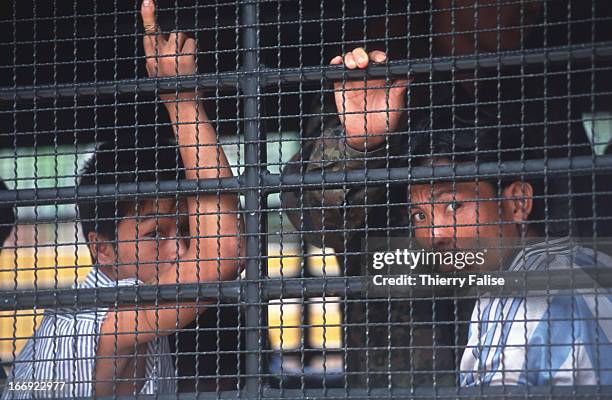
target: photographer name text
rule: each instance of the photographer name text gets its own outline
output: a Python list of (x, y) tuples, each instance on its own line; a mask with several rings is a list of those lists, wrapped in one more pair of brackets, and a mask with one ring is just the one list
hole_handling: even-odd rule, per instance
[(376, 275), (372, 276), (372, 283), (376, 286), (451, 286), (463, 288), (465, 286), (500, 286), (505, 284), (505, 279), (496, 277), (486, 274), (470, 274), (460, 277), (450, 277), (441, 275), (419, 274), (415, 275), (407, 274), (393, 276), (383, 275)]

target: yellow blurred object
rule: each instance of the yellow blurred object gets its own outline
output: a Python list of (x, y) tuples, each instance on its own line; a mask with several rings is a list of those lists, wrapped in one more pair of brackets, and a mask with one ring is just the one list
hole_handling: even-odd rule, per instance
[[(91, 268), (91, 260), (88, 250), (83, 247), (79, 248), (75, 258), (74, 247), (67, 246), (63, 249), (59, 246), (57, 256), (52, 248), (39, 249), (36, 253), (32, 248), (18, 248), (15, 256), (15, 251), (6, 250), (0, 253), (0, 288), (7, 290), (15, 290), (15, 282), (18, 289), (30, 289), (34, 287), (43, 288), (53, 288), (57, 279), (57, 287), (72, 287), (76, 278), (79, 283), (85, 278)], [(0, 312), (0, 357), (5, 361), (12, 361), (14, 354), (18, 354), (28, 338), (33, 334), (37, 324), (41, 321), (44, 310), (38, 309), (35, 317), (32, 310), (25, 310)]]
[(339, 298), (326, 298), (323, 304), (323, 298), (311, 298), (312, 302), (320, 301), (321, 302), (309, 304), (309, 316), (310, 324), (314, 325), (311, 329), (309, 344), (312, 348), (328, 349), (341, 347), (342, 341), (340, 305)]
[(7, 250), (0, 253), (0, 288), (11, 290), (15, 289), (15, 281), (18, 289), (28, 289), (36, 286), (40, 288), (46, 287), (50, 288), (55, 286), (56, 273), (58, 287), (71, 287), (75, 281), (81, 282), (89, 272), (91, 267), (91, 258), (89, 252), (84, 248), (79, 248), (75, 257), (74, 247), (67, 246), (66, 249), (58, 248), (57, 256), (52, 248), (45, 248), (36, 252), (31, 248), (21, 248), (17, 250), (16, 258), (14, 252)]
[[(295, 349), (300, 348), (302, 335), (301, 319), (301, 306), (296, 299), (284, 299), (281, 306), (280, 300), (269, 301), (268, 310), (269, 336), (272, 349), (281, 350), (281, 334), (282, 336), (282, 350)], [(305, 329), (310, 329), (309, 341), (308, 345), (315, 348), (340, 348), (342, 342), (340, 306), (339, 308), (338, 298), (326, 298), (325, 308), (321, 299), (310, 299), (316, 302), (308, 306), (310, 323), (315, 326)], [(268, 276), (277, 278), (281, 276), (288, 278), (300, 276), (301, 259), (299, 255), (299, 247), (289, 244), (284, 244), (281, 256), (280, 244), (269, 244)], [(309, 245), (306, 263), (309, 273), (316, 276), (336, 276), (340, 274), (340, 268), (333, 248), (322, 249)]]
[[(268, 320), (270, 344), (273, 349), (280, 350), (295, 349), (300, 347), (301, 339), (301, 329), (299, 326), (301, 322), (301, 306), (297, 303), (295, 299), (285, 299), (282, 303), (278, 300), (270, 300), (268, 307)], [(282, 349), (281, 346), (281, 337), (282, 339)]]
[(308, 255), (306, 264), (310, 273), (316, 276), (339, 276), (341, 273), (339, 264), (333, 248), (323, 248), (323, 249), (313, 246), (308, 246)]
[(269, 277), (294, 277), (300, 275), (301, 258), (299, 254), (299, 246), (284, 244), (281, 253), (281, 248), (279, 244), (268, 244), (268, 273)]
[(18, 354), (30, 336), (32, 336), (36, 326), (41, 322), (42, 318), (43, 310), (37, 310), (35, 316), (33, 310), (20, 310), (16, 311), (6, 311), (0, 312), (0, 356), (3, 361), (13, 361), (13, 353)]

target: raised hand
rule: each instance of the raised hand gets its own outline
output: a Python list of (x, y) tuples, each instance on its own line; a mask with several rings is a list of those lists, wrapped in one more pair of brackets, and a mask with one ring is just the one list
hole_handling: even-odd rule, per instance
[(181, 32), (175, 33), (171, 33), (167, 38), (162, 33), (157, 22), (155, 15), (155, 4), (153, 0), (143, 0), (141, 7), (141, 14), (146, 35), (145, 35), (143, 44), (146, 58), (146, 68), (150, 77), (169, 77), (174, 76), (189, 75), (197, 73), (197, 66), (195, 56), (197, 45), (194, 39)]
[[(383, 143), (385, 139), (384, 135), (396, 129), (401, 115), (401, 111), (388, 111), (405, 108), (405, 96), (409, 80), (392, 80), (389, 85), (384, 79), (374, 79), (376, 80), (338, 82), (334, 84), (336, 106), (347, 135), (346, 141), (352, 147), (359, 150), (371, 149)], [(386, 62), (387, 56), (383, 51), (373, 51), (368, 54), (360, 47), (342, 56), (335, 56), (329, 64), (336, 65), (344, 64), (347, 69), (363, 69), (367, 67), (370, 61), (381, 63)]]

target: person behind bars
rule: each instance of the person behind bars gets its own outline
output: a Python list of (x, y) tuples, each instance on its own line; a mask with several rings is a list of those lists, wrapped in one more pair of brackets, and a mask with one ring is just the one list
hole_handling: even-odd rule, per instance
[[(2, 398), (71, 397), (174, 393), (177, 389), (175, 370), (166, 336), (191, 322), (207, 308), (200, 303), (159, 303), (153, 306), (47, 310), (41, 324), (16, 359)], [(186, 199), (141, 197), (137, 201), (99, 202), (79, 201), (78, 206), (84, 234), (94, 261), (93, 268), (79, 288), (103, 288), (124, 286), (208, 282), (234, 279), (239, 272), (239, 240), (240, 226), (237, 195), (231, 194), (200, 194)], [(186, 179), (228, 178), (232, 173), (203, 107), (196, 99), (195, 93), (161, 95), (173, 125), (180, 150), (180, 157), (174, 149), (163, 144), (148, 149), (137, 149), (129, 145), (109, 143), (99, 146), (81, 174), (80, 186), (180, 179), (181, 161)], [(171, 76), (196, 74), (195, 60), (196, 42), (181, 32), (164, 37), (157, 26), (153, 0), (144, 0), (141, 11), (146, 33), (144, 40), (147, 70), (150, 76)], [(24, 389), (24, 382), (58, 383), (41, 390)]]
[[(593, 289), (554, 290), (550, 289), (527, 293), (518, 289), (516, 295), (494, 296), (482, 287), (473, 292), (477, 299), (470, 319), (468, 341), (461, 359), (458, 377), (462, 386), (515, 385), (607, 385), (612, 383), (612, 326), (608, 323), (612, 317), (612, 294), (608, 289), (593, 295)], [(443, 253), (447, 252), (480, 254), (481, 261), (464, 264), (452, 263), (437, 265), (442, 271), (487, 272), (503, 270), (512, 272), (541, 271), (552, 275), (585, 276), (584, 267), (612, 268), (611, 255), (578, 245), (570, 236), (554, 237), (548, 234), (544, 183), (550, 180), (517, 174), (501, 175), (475, 180), (418, 182), (409, 186), (408, 207), (414, 238), (424, 248)], [(403, 161), (414, 167), (458, 166), (464, 163), (525, 163), (542, 156), (542, 152), (525, 147), (521, 130), (509, 121), (498, 121), (497, 116), (480, 113), (471, 107), (457, 110), (442, 110), (432, 126), (426, 124), (422, 132), (415, 132), (411, 145), (403, 150), (408, 156)]]
[[(451, 74), (433, 72), (431, 85), (413, 85), (408, 93), (405, 80), (387, 82), (383, 79), (368, 80), (368, 95), (364, 97), (363, 81), (336, 83), (330, 96), (323, 96), (314, 112), (322, 115), (308, 119), (303, 135), (302, 149), (285, 165), (284, 173), (292, 174), (332, 172), (391, 167), (397, 164), (402, 140), (407, 140), (407, 135), (400, 135), (435, 118), (430, 112), (439, 108), (472, 103), (485, 92), (496, 98), (493, 93), (474, 84), (475, 77), (489, 77), (487, 73), (465, 70)], [(410, 387), (434, 384), (440, 386), (457, 384), (455, 371), (460, 361), (463, 346), (467, 340), (467, 325), (461, 325), (455, 330), (447, 321), (468, 319), (472, 309), (472, 300), (440, 301), (383, 301), (367, 302), (362, 298), (350, 296), (344, 310), (347, 383), (351, 387)], [(375, 236), (394, 236), (411, 225), (404, 208), (406, 187), (362, 185), (343, 188), (290, 191), (280, 193), (283, 207), (292, 223), (308, 242), (320, 247), (333, 248), (345, 275), (362, 275), (362, 240)], [(437, 0), (419, 5), (414, 0), (409, 3), (424, 12), (412, 15), (406, 29), (417, 29), (403, 50), (386, 45), (386, 41), (372, 42), (369, 32), (378, 30), (368, 22), (368, 36), (354, 40), (362, 40), (373, 48), (382, 47), (393, 53), (411, 57), (454, 56), (521, 48), (531, 30), (519, 26), (533, 24), (541, 13), (541, 2), (506, 2), (466, 0), (456, 4), (446, 0)], [(343, 65), (348, 69), (366, 68), (370, 62), (381, 63), (388, 61), (389, 53), (378, 51), (365, 52), (363, 46), (332, 59), (331, 65)], [(386, 33), (402, 22), (399, 16), (387, 26), (386, 22), (377, 28)], [(418, 42), (428, 31), (432, 34), (429, 44)], [(394, 83), (390, 90), (381, 89), (389, 83)]]
[[(387, 188), (368, 185), (347, 190), (335, 189), (284, 193), (283, 203), (295, 225), (306, 232), (321, 231), (317, 237), (309, 233), (309, 238), (338, 249), (352, 248), (351, 254), (363, 243), (355, 231), (363, 231), (365, 237), (388, 234), (402, 226), (396, 220), (407, 217), (404, 227), (410, 227), (423, 246), (441, 250), (460, 249), (463, 242), (473, 246), (476, 239), (502, 239), (488, 250), (484, 268), (520, 270), (593, 266), (612, 266), (612, 259), (606, 255), (576, 245), (567, 237), (551, 238), (542, 222), (546, 222), (542, 197), (543, 183), (516, 176), (491, 181), (412, 184), (393, 195)], [(523, 131), (515, 127), (516, 114), (511, 107), (495, 110), (476, 104), (455, 87), (453, 101), (444, 105), (434, 104), (428, 117), (406, 122), (402, 110), (407, 85), (405, 80), (391, 81), (391, 88), (383, 79), (337, 84), (335, 94), (340, 124), (331, 123), (312, 147), (301, 151), (310, 158), (305, 171), (342, 171), (361, 168), (385, 168), (396, 166), (456, 165), (461, 162), (478, 161), (520, 161), (533, 156), (534, 151), (525, 150)], [(472, 310), (468, 349), (457, 353), (460, 385), (573, 383), (578, 384), (609, 382), (610, 345), (608, 339), (612, 334), (604, 323), (610, 316), (605, 307), (596, 307), (598, 302), (608, 304), (612, 299), (606, 295), (597, 297), (579, 296), (552, 296), (550, 306), (545, 298), (481, 299)], [(447, 332), (434, 330), (428, 345), (415, 348), (403, 367), (397, 359), (401, 349), (393, 349), (379, 358), (388, 364), (374, 364), (376, 374), (386, 370), (387, 376), (418, 372), (415, 363), (429, 367), (425, 372), (435, 373), (438, 368), (430, 355)], [(365, 67), (371, 61), (385, 62), (386, 54), (376, 51), (367, 54), (361, 48), (331, 61), (335, 64), (345, 63), (351, 68)], [(408, 321), (415, 323), (412, 332), (433, 330), (420, 322), (426, 317), (414, 302), (405, 302)], [(370, 346), (380, 346), (379, 339), (387, 329), (396, 337), (397, 330), (370, 327)], [(398, 317), (376, 315), (384, 311), (373, 304), (369, 306), (370, 323)], [(387, 228), (370, 231), (362, 222), (386, 218)], [(499, 248), (520, 239), (527, 243), (520, 251)], [(285, 172), (297, 172), (300, 164), (291, 162)], [(349, 319), (361, 316), (349, 310)], [(395, 302), (383, 305), (392, 311)], [(349, 320), (349, 338), (354, 322)], [(456, 314), (457, 322), (466, 319)], [(410, 212), (405, 209), (406, 200), (410, 206)], [(347, 360), (351, 362), (350, 346)], [(464, 340), (455, 340), (455, 346)]]

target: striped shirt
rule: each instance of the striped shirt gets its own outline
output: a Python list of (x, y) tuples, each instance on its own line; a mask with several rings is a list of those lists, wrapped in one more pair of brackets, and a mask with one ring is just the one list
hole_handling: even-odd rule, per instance
[[(77, 309), (72, 307), (62, 309), (46, 310), (40, 325), (16, 358), (13, 368), (8, 376), (2, 399), (16, 399), (87, 396), (93, 395), (97, 340), (108, 308)], [(140, 394), (175, 393), (175, 371), (169, 347), (168, 338), (164, 336), (147, 343), (145, 358), (145, 381)], [(92, 288), (126, 286), (141, 284), (136, 278), (115, 281), (94, 267), (78, 288)], [(40, 385), (37, 390), (24, 390), (20, 385), (30, 382), (58, 382), (47, 390), (39, 390), (46, 386)]]
[[(472, 313), (467, 347), (461, 361), (460, 381), (462, 386), (499, 385), (612, 385), (612, 291), (577, 290), (572, 291), (554, 291), (526, 297), (479, 298)], [(569, 275), (570, 267), (577, 271), (581, 267), (595, 266), (612, 267), (612, 258), (602, 253), (576, 245), (566, 237), (553, 239), (527, 247), (516, 255), (508, 270), (513, 271), (564, 270)]]

